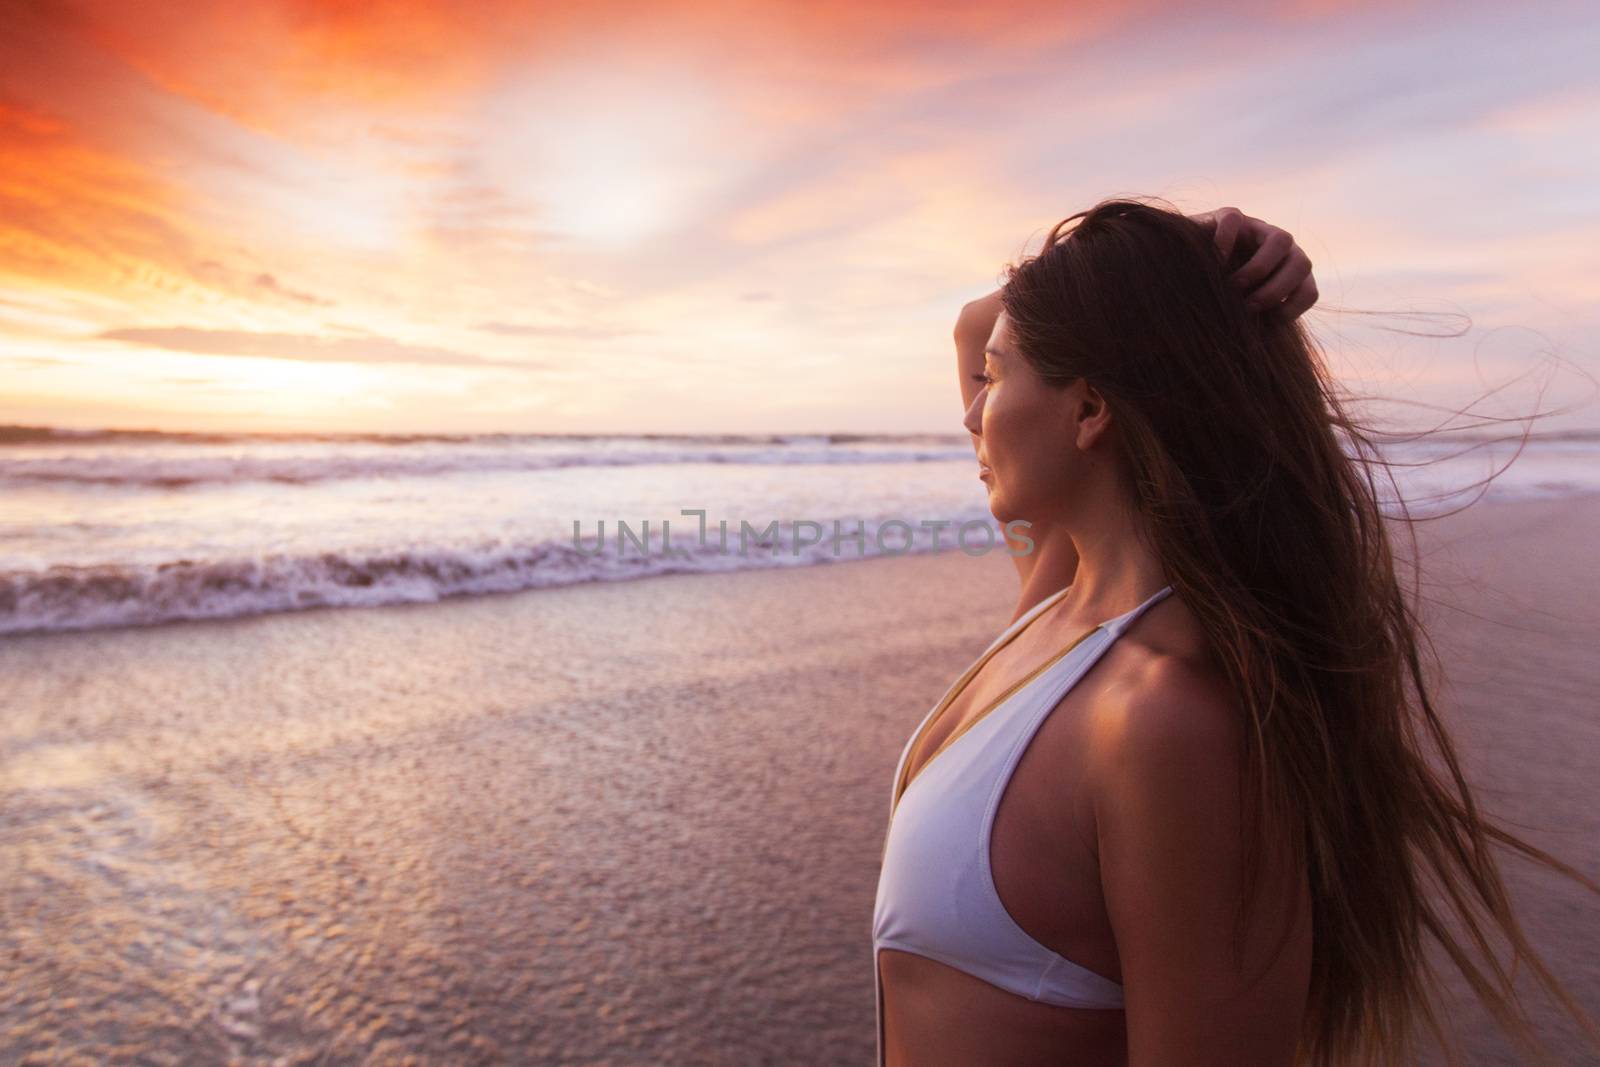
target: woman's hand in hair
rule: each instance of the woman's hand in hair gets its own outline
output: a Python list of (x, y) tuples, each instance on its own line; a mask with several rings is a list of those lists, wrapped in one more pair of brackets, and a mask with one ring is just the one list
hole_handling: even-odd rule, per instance
[(1268, 310), (1287, 319), (1296, 318), (1316, 302), (1318, 294), (1309, 257), (1295, 242), (1291, 234), (1260, 219), (1246, 215), (1233, 206), (1189, 217), (1209, 230), (1225, 262), (1235, 255), (1236, 250), (1250, 255), (1232, 275), (1234, 283), (1246, 296), (1246, 306), (1254, 310)]

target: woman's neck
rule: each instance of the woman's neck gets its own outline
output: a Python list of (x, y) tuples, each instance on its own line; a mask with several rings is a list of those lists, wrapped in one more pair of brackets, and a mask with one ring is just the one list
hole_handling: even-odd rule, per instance
[(1072, 529), (1058, 525), (1051, 530), (1035, 532), (1033, 552), (1016, 557), (1022, 586), (1013, 622), (1051, 595), (1071, 586), (1061, 601), (1060, 616), (1088, 626), (1131, 610), (1166, 584), (1165, 569), (1134, 516), (1099, 511), (1094, 522)]

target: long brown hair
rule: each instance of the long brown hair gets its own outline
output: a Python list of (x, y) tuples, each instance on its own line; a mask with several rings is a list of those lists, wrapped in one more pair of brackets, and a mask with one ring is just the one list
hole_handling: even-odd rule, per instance
[[(1376, 472), (1393, 475), (1374, 440), (1383, 434), (1360, 420), (1303, 322), (1248, 310), (1228, 278), (1242, 256), (1225, 263), (1201, 225), (1155, 202), (1116, 198), (1069, 217), (1051, 229), (1040, 252), (1008, 268), (1001, 298), (1016, 347), (1048, 383), (1087, 379), (1107, 398), (1137, 507), (1174, 590), (1202, 623), (1211, 653), (1241, 701), (1244, 716), (1248, 845), (1239, 923), (1258, 887), (1262, 819), (1285, 820), (1294, 830), (1296, 868), (1308, 872), (1313, 908), (1313, 970), (1296, 1061), (1303, 1064), (1411, 1064), (1419, 1019), (1456, 1061), (1431, 999), (1433, 980), (1424, 934), (1443, 947), (1496, 1019), (1536, 1055), (1544, 1051), (1510, 987), (1519, 961), (1525, 961), (1600, 1047), (1600, 1031), (1530, 947), (1515, 917), (1489, 844), (1496, 841), (1600, 891), (1600, 884), (1493, 823), (1476, 804), (1436, 705), (1422, 650), (1439, 676), (1438, 656), (1398, 575)], [(1509, 975), (1487, 941), (1491, 923), (1515, 950)], [(1451, 912), (1464, 926), (1486, 970), (1446, 927)], [(1399, 524), (1417, 541), (1403, 497)]]

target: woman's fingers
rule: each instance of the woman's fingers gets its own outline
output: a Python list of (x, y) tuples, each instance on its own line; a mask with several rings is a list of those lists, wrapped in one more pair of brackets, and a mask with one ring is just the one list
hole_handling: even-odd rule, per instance
[(1209, 230), (1224, 262), (1228, 262), (1236, 249), (1250, 256), (1231, 276), (1232, 283), (1245, 298), (1246, 306), (1256, 310), (1269, 310), (1293, 319), (1315, 304), (1318, 294), (1309, 257), (1299, 247), (1290, 233), (1263, 220), (1246, 215), (1234, 207), (1224, 207), (1191, 217)]
[(1292, 245), (1287, 255), (1272, 274), (1253, 291), (1246, 300), (1246, 306), (1255, 310), (1260, 310), (1275, 307), (1298, 289), (1302, 281), (1311, 274), (1311, 262), (1302, 249)]
[(1233, 284), (1242, 292), (1251, 292), (1280, 266), (1294, 247), (1293, 237), (1287, 232), (1276, 228), (1269, 228), (1252, 256), (1232, 276)]
[(1289, 320), (1296, 318), (1315, 304), (1319, 294), (1313, 277), (1308, 273), (1289, 297), (1276, 310), (1277, 314)]
[(1237, 208), (1223, 207), (1194, 218), (1211, 229), (1214, 243), (1218, 249), (1224, 262), (1229, 258), (1239, 235), (1244, 227), (1245, 216)]

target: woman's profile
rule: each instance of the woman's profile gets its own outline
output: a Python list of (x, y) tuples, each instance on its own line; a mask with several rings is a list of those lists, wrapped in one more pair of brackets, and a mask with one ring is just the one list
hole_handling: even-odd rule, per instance
[[(1415, 1062), (1414, 1031), (1425, 1024), (1449, 1052), (1447, 1027), (1430, 1006), (1426, 938), (1441, 944), (1506, 1028), (1538, 1047), (1480, 930), (1493, 926), (1600, 1044), (1596, 1028), (1534, 954), (1510, 909), (1489, 843), (1503, 843), (1600, 891), (1578, 872), (1491, 823), (1476, 807), (1422, 668), (1423, 633), (1400, 581), (1369, 463), (1345, 445), (1365, 439), (1298, 316), (1317, 299), (1309, 261), (1287, 233), (1229, 209), (1192, 219), (1155, 203), (1111, 199), (1062, 221), (991, 297), (967, 305), (955, 330), (966, 417), (995, 520), (1025, 520), (1032, 550), (1016, 558), (1022, 590), (1014, 619), (921, 720), (899, 756), (873, 921), (880, 1063), (896, 1067), (990, 1064), (1270, 1065)], [(1445, 928), (1453, 920), (1472, 931), (1482, 965)]]

